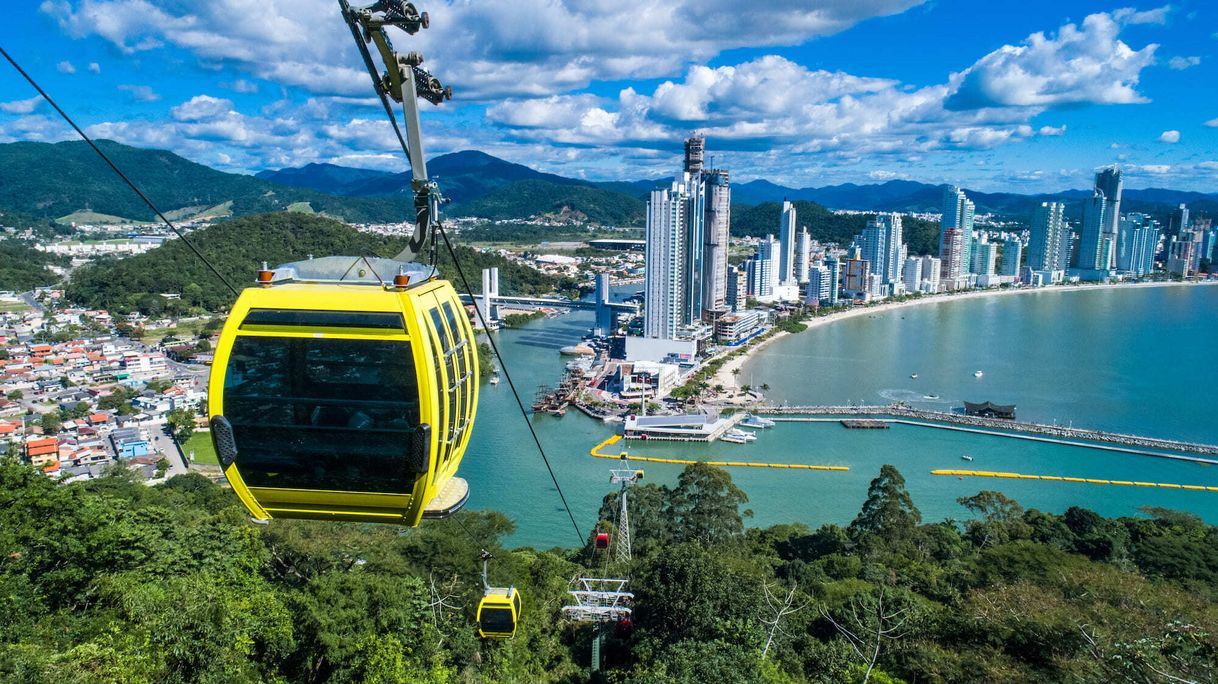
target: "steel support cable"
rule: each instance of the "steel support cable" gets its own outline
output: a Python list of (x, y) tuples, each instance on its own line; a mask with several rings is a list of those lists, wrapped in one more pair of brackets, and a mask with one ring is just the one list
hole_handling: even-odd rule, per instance
[(0, 46), (0, 53), (35, 89), (96, 153), (140, 198), (174, 233), (228, 288), (235, 297), (241, 293), (185, 236), (125, 174), (118, 167), (50, 96), (40, 86), (15, 60), (4, 48)]
[[(576, 533), (581, 547), (587, 543), (577, 523), (574, 515), (563, 492), (543, 446), (535, 430), (508, 369), (508, 365), (492, 335), (488, 333), (487, 339), (500, 362), (503, 372), (521, 415), (543, 461)], [(481, 309), (476, 305), (476, 300), (456, 254), (442, 223), (437, 222), (436, 226), (438, 234), (443, 239), (446, 249), (453, 261), (464, 290), (475, 302), (475, 313), (484, 330), (490, 330)]]

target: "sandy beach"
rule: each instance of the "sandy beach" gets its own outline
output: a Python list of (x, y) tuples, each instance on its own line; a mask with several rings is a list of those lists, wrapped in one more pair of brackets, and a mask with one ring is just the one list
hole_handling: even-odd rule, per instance
[[(1085, 292), (1115, 288), (1130, 288), (1175, 287), (1218, 285), (1218, 281), (1197, 282), (1167, 282), (1115, 283), (1084, 285), (1062, 285), (1036, 288), (1030, 287), (1003, 289), (972, 290), (963, 292), (931, 295), (897, 302), (889, 302), (863, 306), (804, 321), (808, 329), (799, 334), (805, 334), (813, 329), (851, 318), (881, 314), (911, 307), (945, 303), (975, 298), (1012, 296), (1037, 293), (1060, 293)], [(721, 367), (710, 383), (711, 387), (719, 383), (730, 390), (738, 389), (737, 376), (732, 372), (740, 367), (756, 353), (773, 342), (793, 333), (780, 331), (763, 342), (748, 348), (746, 352), (730, 360)]]

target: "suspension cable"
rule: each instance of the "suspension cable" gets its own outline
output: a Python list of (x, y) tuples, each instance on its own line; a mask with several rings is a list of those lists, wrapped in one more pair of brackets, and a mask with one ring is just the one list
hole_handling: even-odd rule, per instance
[(0, 46), (0, 53), (35, 89), (97, 154), (140, 198), (201, 261), (218, 277), (234, 296), (238, 296), (240, 292), (185, 236), (119, 168), (48, 94), (15, 60), (4, 48)]
[[(581, 548), (587, 540), (582, 533), (559, 483), (551, 464), (531, 421), (508, 369), (508, 365), (493, 336), (488, 333), (487, 339), (500, 363), (503, 373), (523, 419), (554, 484), (579, 540)], [(457, 255), (441, 222), (437, 221), (436, 228), (445, 245), (447, 251), (452, 259), (466, 294), (475, 302), (475, 313), (484, 330), (490, 330), (482, 311), (476, 304), (476, 300)]]

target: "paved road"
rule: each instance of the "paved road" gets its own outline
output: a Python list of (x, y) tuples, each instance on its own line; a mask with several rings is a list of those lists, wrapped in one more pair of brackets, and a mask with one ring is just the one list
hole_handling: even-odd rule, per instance
[(181, 453), (172, 437), (168, 431), (167, 423), (146, 423), (145, 425), (151, 440), (152, 450), (168, 459), (171, 465), (166, 477), (172, 477), (179, 474), (184, 474), (188, 472), (188, 465), (186, 461), (186, 455)]

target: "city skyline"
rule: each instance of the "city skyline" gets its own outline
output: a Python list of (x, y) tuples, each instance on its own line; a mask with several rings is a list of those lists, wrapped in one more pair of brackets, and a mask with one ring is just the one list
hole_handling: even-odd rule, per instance
[[(734, 169), (736, 183), (762, 178), (794, 188), (904, 178), (989, 191), (1005, 189), (1034, 192), (1086, 187), (1097, 168), (1121, 162), (1128, 186), (1210, 191), (1218, 180), (1218, 95), (1195, 85), (1213, 81), (1216, 7), (1190, 2), (1153, 5), (1032, 2), (980, 9), (961, 0), (880, 0), (808, 11), (796, 8), (650, 7), (626, 2), (595, 16), (565, 2), (528, 7), (529, 25), (512, 20), (522, 9), (506, 2), (450, 3), (421, 4), (431, 15), (432, 29), (398, 41), (398, 49), (421, 49), (437, 76), (457, 90), (454, 102), (423, 110), (431, 155), (475, 148), (546, 171), (588, 179), (655, 178), (690, 130), (721, 141), (713, 165)], [(10, 13), (13, 41), (7, 47), (91, 133), (131, 144), (168, 148), (202, 164), (243, 172), (320, 162), (399, 170), (392, 134), (381, 121), (333, 2), (266, 2), (256, 20), (224, 2), (189, 9), (166, 1), (81, 0), (23, 6)], [(0, 140), (63, 140), (70, 134), (10, 69), (0, 76)], [(730, 11), (736, 17), (730, 32), (715, 18)], [(274, 41), (257, 24), (277, 26)], [(618, 28), (629, 21), (639, 35)]]

